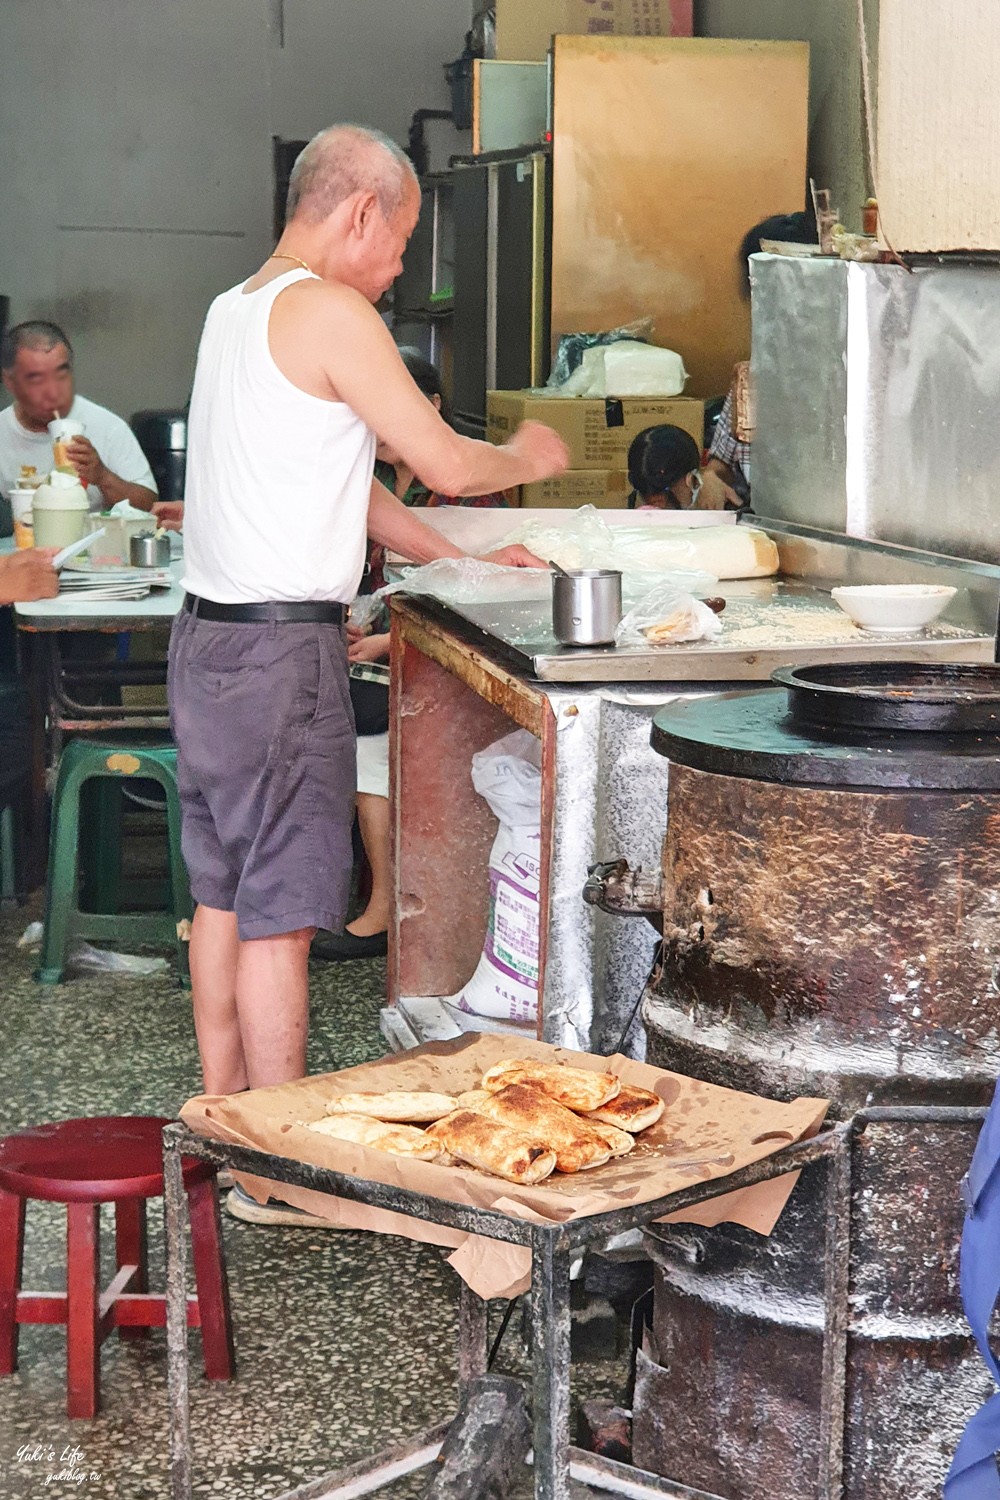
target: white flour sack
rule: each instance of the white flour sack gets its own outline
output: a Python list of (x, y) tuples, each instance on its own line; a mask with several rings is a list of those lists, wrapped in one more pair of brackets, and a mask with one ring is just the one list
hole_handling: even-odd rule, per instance
[(489, 859), (490, 909), (483, 954), (473, 975), (452, 1002), (467, 1012), (517, 1022), (535, 1021), (538, 1008), (541, 744), (530, 732), (518, 730), (473, 756), (471, 774), (475, 790), (485, 799), (500, 824)]

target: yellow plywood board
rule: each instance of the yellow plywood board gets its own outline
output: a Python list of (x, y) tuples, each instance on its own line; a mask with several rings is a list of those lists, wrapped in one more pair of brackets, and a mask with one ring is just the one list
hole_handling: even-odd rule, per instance
[(552, 271), (552, 343), (563, 333), (611, 328), (648, 314), (655, 318), (654, 341), (681, 352), (691, 377), (689, 389), (703, 397), (727, 391), (735, 363), (749, 356), (749, 307), (742, 297), (738, 249), (745, 232), (767, 215), (799, 211), (805, 203), (809, 47), (804, 43), (560, 36), (555, 40)]
[(1000, 179), (996, 171), (1000, 152), (1000, 114), (996, 99), (1000, 65), (1000, 8), (995, 0), (882, 0), (880, 15), (878, 113), (878, 192), (883, 236), (898, 252), (1000, 251)]

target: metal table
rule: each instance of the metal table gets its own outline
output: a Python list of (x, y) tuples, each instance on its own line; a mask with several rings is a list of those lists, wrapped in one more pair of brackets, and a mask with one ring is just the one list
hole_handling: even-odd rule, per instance
[[(192, 1463), (188, 1382), (186, 1275), (187, 1209), (182, 1176), (182, 1154), (237, 1171), (326, 1193), (459, 1230), (530, 1248), (532, 1256), (531, 1319), (534, 1484), (536, 1500), (569, 1500), (571, 1476), (599, 1489), (628, 1494), (634, 1500), (716, 1500), (659, 1477), (575, 1448), (570, 1441), (570, 1269), (573, 1258), (588, 1246), (727, 1193), (823, 1162), (827, 1163), (827, 1233), (824, 1256), (826, 1313), (823, 1350), (824, 1390), (819, 1491), (821, 1500), (835, 1500), (840, 1495), (844, 1437), (850, 1249), (850, 1161), (853, 1121), (783, 1150), (725, 1178), (697, 1184), (657, 1200), (556, 1224), (537, 1224), (490, 1209), (477, 1209), (196, 1135), (179, 1122), (164, 1130), (170, 1467), (172, 1500), (192, 1500)], [(287, 1492), (276, 1500), (352, 1500), (436, 1459), (447, 1431), (447, 1424), (424, 1431), (404, 1444)], [(486, 1304), (462, 1283), (459, 1308), (458, 1375), (463, 1387), (486, 1371), (487, 1335)]]

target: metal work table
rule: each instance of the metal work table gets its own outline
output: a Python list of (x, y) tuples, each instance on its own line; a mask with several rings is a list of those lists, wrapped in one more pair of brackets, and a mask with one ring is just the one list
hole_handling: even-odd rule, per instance
[[(234, 1170), (337, 1196), (532, 1250), (531, 1319), (534, 1484), (536, 1500), (569, 1500), (571, 1475), (596, 1488), (629, 1495), (635, 1500), (713, 1500), (662, 1478), (574, 1448), (570, 1442), (570, 1271), (572, 1259), (585, 1247), (730, 1192), (826, 1161), (828, 1206), (825, 1258), (826, 1315), (823, 1360), (827, 1391), (819, 1497), (834, 1500), (839, 1496), (844, 1434), (850, 1247), (850, 1153), (853, 1125), (843, 1123), (724, 1178), (694, 1185), (660, 1199), (558, 1224), (538, 1224), (491, 1209), (478, 1209), (195, 1135), (180, 1122), (164, 1130), (171, 1500), (192, 1500), (192, 1462), (188, 1384), (186, 1263), (187, 1206), (182, 1174), (182, 1154)], [(287, 1492), (277, 1500), (345, 1500), (375, 1491), (391, 1480), (434, 1461), (447, 1431), (447, 1424), (416, 1435), (410, 1442)], [(458, 1375), (463, 1387), (487, 1370), (487, 1305), (462, 1283), (459, 1308)]]

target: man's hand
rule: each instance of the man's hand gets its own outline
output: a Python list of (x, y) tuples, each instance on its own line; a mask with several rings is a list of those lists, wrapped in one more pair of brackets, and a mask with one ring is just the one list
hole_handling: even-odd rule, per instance
[(531, 465), (532, 475), (530, 482), (537, 482), (561, 473), (568, 468), (570, 455), (567, 446), (554, 430), (541, 423), (529, 420), (522, 423), (509, 441), (503, 446), (512, 454)]
[(58, 548), (20, 550), (0, 558), (0, 604), (4, 605), (55, 597), (59, 590), (59, 578), (51, 563)]
[(390, 648), (390, 637), (388, 633), (380, 633), (367, 636), (361, 636), (350, 643), (348, 651), (348, 658), (350, 662), (377, 662), (388, 656)]
[(159, 525), (169, 531), (179, 532), (183, 529), (184, 501), (170, 501), (168, 502), (158, 502), (152, 506), (152, 512)]
[(105, 467), (96, 449), (86, 437), (77, 436), (65, 447), (70, 462), (76, 470), (79, 480), (85, 488), (92, 485), (102, 489), (106, 473)]
[(522, 545), (517, 544), (504, 547), (483, 555), (481, 560), (507, 567), (544, 569), (548, 567), (547, 563), (535, 555)]

